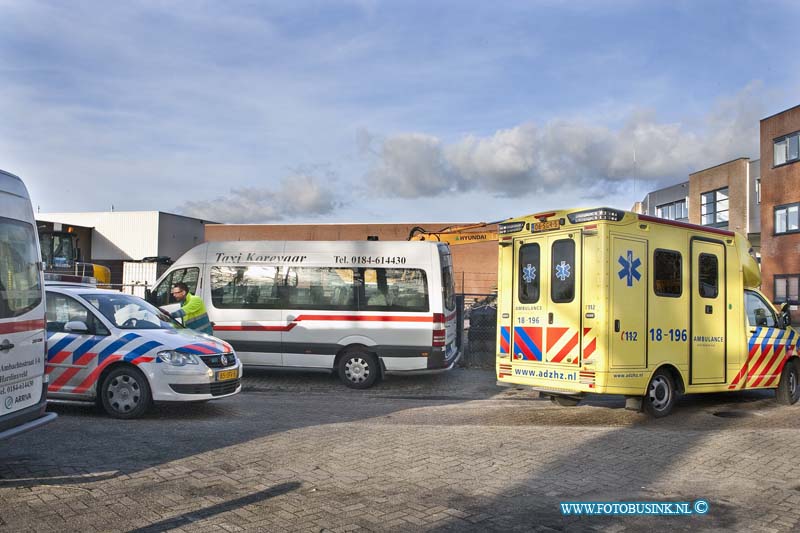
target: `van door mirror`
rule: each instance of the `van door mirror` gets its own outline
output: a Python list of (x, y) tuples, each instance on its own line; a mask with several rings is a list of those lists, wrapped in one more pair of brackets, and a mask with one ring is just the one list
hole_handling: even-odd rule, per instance
[(85, 322), (79, 321), (69, 321), (64, 326), (64, 331), (67, 332), (77, 333), (81, 334), (85, 334), (89, 333), (89, 329)]
[(790, 306), (788, 302), (781, 305), (781, 321), (783, 327), (787, 327), (791, 325), (791, 319)]

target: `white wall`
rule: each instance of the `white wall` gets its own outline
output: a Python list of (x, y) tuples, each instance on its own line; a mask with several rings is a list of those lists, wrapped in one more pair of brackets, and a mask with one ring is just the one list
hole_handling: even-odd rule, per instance
[(92, 259), (103, 260), (140, 260), (144, 258), (162, 255), (168, 256), (175, 260), (186, 251), (197, 244), (203, 242), (204, 236), (203, 222), (197, 219), (153, 211), (137, 211), (131, 212), (48, 213), (37, 213), (37, 220), (92, 227)]

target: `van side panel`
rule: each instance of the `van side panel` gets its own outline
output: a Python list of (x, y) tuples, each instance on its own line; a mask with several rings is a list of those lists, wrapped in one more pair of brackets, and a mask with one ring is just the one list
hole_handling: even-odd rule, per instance
[(24, 184), (15, 176), (0, 171), (0, 220), (2, 235), (0, 244), (0, 342), (0, 440), (44, 424), (56, 418), (56, 414), (46, 414), (45, 337), (45, 304), (40, 261), (40, 251), (33, 212)]

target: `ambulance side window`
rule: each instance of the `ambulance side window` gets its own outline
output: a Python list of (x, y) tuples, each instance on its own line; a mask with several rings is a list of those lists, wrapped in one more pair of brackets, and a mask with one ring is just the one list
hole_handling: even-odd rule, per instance
[(699, 284), (698, 288), (700, 296), (704, 298), (717, 298), (719, 286), (718, 263), (717, 256), (709, 254), (701, 253), (699, 257), (698, 265), (699, 271)]
[(570, 239), (556, 240), (552, 246), (551, 254), (552, 266), (550, 285), (551, 285), (551, 298), (554, 303), (565, 303), (573, 301), (575, 290), (575, 242)]
[(519, 289), (518, 298), (520, 303), (535, 303), (539, 301), (540, 285), (540, 248), (538, 244), (527, 244), (520, 247), (519, 253), (518, 268)]
[(682, 293), (682, 258), (679, 252), (667, 250), (655, 250), (654, 255), (654, 291), (656, 295), (667, 297), (680, 297)]
[(749, 291), (745, 291), (745, 306), (749, 325), (752, 327), (777, 327), (777, 320), (771, 306), (767, 303), (755, 293)]

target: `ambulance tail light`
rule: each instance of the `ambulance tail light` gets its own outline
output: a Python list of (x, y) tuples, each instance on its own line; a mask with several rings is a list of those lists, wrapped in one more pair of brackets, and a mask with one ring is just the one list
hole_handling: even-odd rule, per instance
[(445, 324), (445, 316), (441, 313), (433, 313), (432, 347), (444, 347), (446, 343), (445, 340), (446, 335)]
[(572, 224), (576, 224), (594, 221), (604, 220), (618, 222), (624, 217), (624, 212), (620, 210), (608, 208), (599, 208), (597, 209), (587, 210), (569, 214), (566, 216)]

